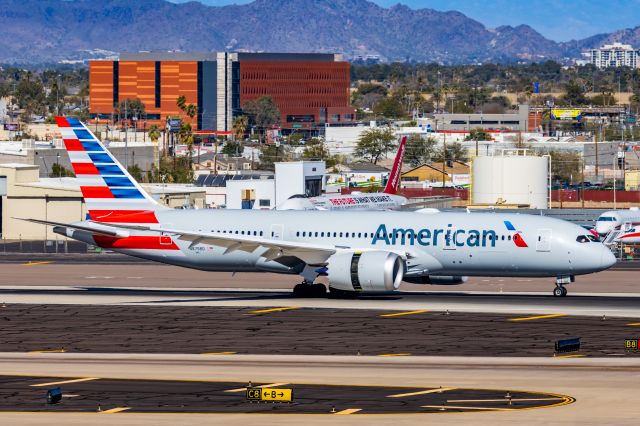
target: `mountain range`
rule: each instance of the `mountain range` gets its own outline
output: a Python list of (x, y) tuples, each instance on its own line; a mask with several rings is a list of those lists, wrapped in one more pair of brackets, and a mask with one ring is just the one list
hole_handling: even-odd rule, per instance
[(640, 27), (596, 35), (585, 39), (559, 43), (544, 37), (530, 26), (524, 25), (489, 28), (459, 12), (442, 12), (427, 8), (415, 10), (403, 5), (384, 8), (366, 0), (256, 0), (245, 5), (207, 6), (195, 1), (177, 4), (162, 0), (0, 0), (0, 63), (34, 64), (102, 57), (124, 51), (226, 51), (323, 52), (343, 53), (347, 59), (374, 54), (384, 61), (401, 61), (410, 60), (448, 64), (529, 61), (578, 57), (583, 49), (600, 46), (604, 42), (619, 41), (640, 46)]

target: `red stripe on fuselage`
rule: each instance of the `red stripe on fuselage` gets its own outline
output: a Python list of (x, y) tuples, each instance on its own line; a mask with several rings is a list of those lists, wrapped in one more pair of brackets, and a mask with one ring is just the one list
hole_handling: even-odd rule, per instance
[(89, 210), (90, 219), (97, 222), (112, 223), (159, 223), (153, 211), (145, 210)]
[(91, 198), (114, 198), (114, 196), (110, 190), (107, 186), (81, 186), (80, 188), (84, 199)]
[(139, 249), (172, 250), (179, 250), (179, 248), (173, 241), (170, 236), (132, 236), (124, 238), (119, 238), (100, 235), (94, 235), (94, 240), (98, 246), (102, 248), (123, 249)]
[(94, 164), (92, 163), (72, 163), (72, 166), (76, 175), (98, 175), (100, 174), (98, 170)]
[(66, 150), (69, 151), (85, 151), (84, 147), (82, 145), (78, 139), (63, 139), (65, 146)]

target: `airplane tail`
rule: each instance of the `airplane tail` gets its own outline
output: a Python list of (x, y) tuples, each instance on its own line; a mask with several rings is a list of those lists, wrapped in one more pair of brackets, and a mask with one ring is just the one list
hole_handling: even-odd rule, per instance
[(400, 143), (389, 178), (383, 192), (389, 194), (396, 194), (399, 187), (400, 182), (402, 165), (406, 147), (407, 136), (403, 136)]
[(75, 174), (78, 180), (83, 197), (87, 207), (89, 219), (97, 222), (112, 223), (159, 223), (154, 212), (166, 208), (152, 199), (85, 125), (75, 118), (56, 116), (55, 120), (59, 128)]

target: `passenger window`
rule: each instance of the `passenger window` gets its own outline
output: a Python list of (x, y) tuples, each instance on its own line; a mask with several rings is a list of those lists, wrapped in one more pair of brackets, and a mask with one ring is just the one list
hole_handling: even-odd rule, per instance
[(299, 237), (300, 236), (300, 232), (296, 232), (296, 237)]
[(504, 236), (503, 234), (501, 239), (504, 241), (505, 239), (505, 234)]
[(512, 236), (511, 238), (511, 235), (508, 235), (507, 239), (510, 240), (511, 240)]
[(260, 236), (263, 236), (263, 231), (260, 231)]
[(324, 234), (326, 233), (322, 232), (321, 233), (321, 237), (324, 237)]
[(318, 237), (318, 232), (315, 232), (315, 237)]
[(341, 231), (339, 234), (339, 237), (343, 238), (341, 237), (343, 237), (343, 233)]
[(361, 233), (358, 233), (358, 238), (361, 238)]

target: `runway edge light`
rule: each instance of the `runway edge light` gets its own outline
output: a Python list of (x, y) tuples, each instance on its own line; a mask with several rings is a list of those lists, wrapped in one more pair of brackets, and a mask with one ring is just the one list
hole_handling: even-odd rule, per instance
[(47, 399), (47, 404), (51, 405), (60, 403), (62, 398), (62, 391), (60, 387), (59, 387), (47, 390), (46, 401)]

